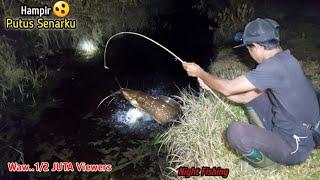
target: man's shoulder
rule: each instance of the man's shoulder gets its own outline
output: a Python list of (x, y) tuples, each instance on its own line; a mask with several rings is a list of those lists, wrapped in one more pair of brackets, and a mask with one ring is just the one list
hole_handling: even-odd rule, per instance
[(272, 58), (273, 59), (269, 59), (266, 61), (257, 65), (255, 69), (257, 70), (266, 71), (275, 71), (281, 69), (281, 68), (283, 65), (284, 64), (280, 62), (281, 60), (282, 59), (278, 59)]
[(275, 70), (284, 68), (283, 67), (283, 66), (287, 66), (288, 64), (292, 64), (292, 63), (297, 65), (299, 64), (296, 58), (291, 54), (289, 50), (284, 50), (286, 51), (283, 51), (270, 58), (264, 62), (258, 65), (257, 68), (264, 68), (268, 69), (270, 68)]
[(299, 61), (291, 54), (290, 50), (285, 50), (275, 56), (274, 58), (274, 62), (281, 63), (296, 63)]

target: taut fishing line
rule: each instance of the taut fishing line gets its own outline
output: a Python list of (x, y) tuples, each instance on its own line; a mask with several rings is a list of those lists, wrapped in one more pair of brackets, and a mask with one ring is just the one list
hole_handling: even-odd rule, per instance
[[(135, 35), (141, 37), (150, 41), (159, 46), (163, 49), (165, 50), (173, 56), (174, 56), (176, 60), (178, 60), (182, 63), (184, 63), (184, 61), (179, 57), (171, 51), (159, 43), (152, 39), (144, 35), (134, 32), (119, 32), (110, 37), (107, 42), (105, 47), (104, 54), (104, 67), (105, 69), (109, 69), (106, 64), (106, 54), (109, 43), (113, 38), (117, 36), (126, 34), (131, 35)], [(236, 116), (231, 110), (229, 106), (224, 102), (210, 89), (209, 88), (210, 93), (214, 95), (228, 110), (231, 114), (233, 116), (236, 118)]]

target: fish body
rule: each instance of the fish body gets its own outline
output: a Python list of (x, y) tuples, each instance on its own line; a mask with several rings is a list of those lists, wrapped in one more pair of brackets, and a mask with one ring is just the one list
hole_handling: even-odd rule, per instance
[(178, 118), (179, 114), (181, 113), (181, 109), (179, 104), (169, 97), (163, 96), (156, 97), (141, 91), (128, 89), (126, 88), (121, 88), (119, 91), (122, 96), (127, 100), (135, 107), (142, 110), (147, 113), (157, 121), (158, 123), (163, 124), (167, 123)]

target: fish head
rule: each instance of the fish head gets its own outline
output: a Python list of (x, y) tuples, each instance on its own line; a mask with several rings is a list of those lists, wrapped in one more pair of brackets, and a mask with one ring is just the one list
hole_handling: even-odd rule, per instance
[(120, 91), (121, 95), (127, 100), (134, 106), (137, 107), (139, 105), (137, 101), (137, 97), (138, 98), (140, 93), (139, 92), (139, 91), (129, 89), (125, 88), (121, 88)]

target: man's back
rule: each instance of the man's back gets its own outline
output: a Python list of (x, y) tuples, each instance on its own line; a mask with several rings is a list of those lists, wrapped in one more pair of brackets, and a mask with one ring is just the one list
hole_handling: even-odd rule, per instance
[(309, 81), (304, 74), (298, 61), (291, 55), (289, 51), (285, 51), (277, 56), (277, 64), (281, 69), (280, 74), (283, 78), (282, 82), (280, 87), (274, 90), (275, 93), (279, 93), (279, 98), (284, 99), (279, 101), (286, 112), (287, 110), (288, 116), (291, 115), (295, 120), (300, 121), (313, 125), (319, 118), (319, 105), (317, 101), (317, 97), (313, 87)]
[(246, 76), (250, 82), (252, 82), (259, 90), (266, 90), (273, 105), (273, 109), (274, 116), (273, 120), (275, 131), (279, 131), (283, 135), (292, 137), (293, 134), (300, 134), (301, 132), (298, 127), (305, 123), (305, 126), (314, 125), (317, 120), (319, 120), (319, 106), (317, 100), (316, 94), (311, 84), (305, 76), (298, 61), (289, 53), (291, 52), (287, 50), (282, 52), (281, 52), (259, 64), (256, 69), (247, 73)]

